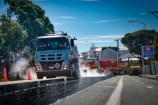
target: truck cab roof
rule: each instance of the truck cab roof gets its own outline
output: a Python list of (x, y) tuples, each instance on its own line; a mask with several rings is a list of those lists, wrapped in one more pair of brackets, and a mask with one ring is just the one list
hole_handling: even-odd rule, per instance
[(61, 35), (55, 34), (46, 34), (45, 36), (41, 36), (37, 37), (37, 39), (48, 38), (60, 38), (64, 37), (67, 38), (71, 38), (66, 34), (67, 35), (63, 34), (59, 34)]
[(55, 35), (53, 36), (43, 36), (37, 37), (37, 39), (44, 38), (55, 38), (66, 37), (64, 36), (59, 36)]

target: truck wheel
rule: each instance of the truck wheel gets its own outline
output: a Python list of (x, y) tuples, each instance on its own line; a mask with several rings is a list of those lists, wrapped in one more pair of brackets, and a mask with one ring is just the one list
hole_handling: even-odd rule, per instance
[(75, 68), (73, 63), (71, 66), (71, 77), (76, 77), (76, 73)]
[(74, 70), (76, 79), (77, 78), (80, 76), (80, 72), (78, 71), (80, 71), (79, 64), (80, 63), (76, 62), (74, 68), (75, 66)]
[(136, 74), (136, 76), (139, 75), (139, 70), (138, 69), (134, 69), (133, 71), (135, 76)]
[(39, 79), (43, 79), (43, 75), (37, 74), (37, 78)]

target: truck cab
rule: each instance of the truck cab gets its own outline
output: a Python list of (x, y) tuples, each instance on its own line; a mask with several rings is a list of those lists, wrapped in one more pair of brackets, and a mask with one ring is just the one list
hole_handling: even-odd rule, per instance
[(50, 34), (46, 36), (41, 36), (36, 38), (35, 45), (36, 45), (35, 58), (35, 67), (37, 75), (38, 78), (42, 78), (46, 76), (47, 78), (51, 77), (62, 76), (68, 76), (75, 77), (79, 68), (78, 63), (78, 53), (77, 48), (74, 44), (75, 37), (73, 40), (71, 37), (66, 34), (57, 35), (53, 34)]

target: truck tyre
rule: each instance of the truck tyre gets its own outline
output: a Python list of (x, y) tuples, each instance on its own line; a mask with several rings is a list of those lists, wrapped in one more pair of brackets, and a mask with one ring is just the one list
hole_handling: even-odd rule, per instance
[(69, 76), (74, 77), (75, 77), (76, 79), (77, 75), (75, 68), (75, 65), (73, 63), (71, 66), (71, 75)]
[(43, 79), (43, 75), (37, 74), (37, 78), (39, 79)]
[(133, 72), (133, 74), (137, 76), (138, 74), (139, 76), (139, 70), (138, 69), (134, 69)]
[(74, 70), (76, 79), (77, 78), (81, 75), (80, 74), (79, 70), (80, 72), (79, 68), (80, 70), (78, 60), (75, 64), (74, 68), (75, 66)]
[(70, 69), (71, 73), (70, 71), (70, 76), (73, 77), (74, 68), (72, 64), (70, 64)]

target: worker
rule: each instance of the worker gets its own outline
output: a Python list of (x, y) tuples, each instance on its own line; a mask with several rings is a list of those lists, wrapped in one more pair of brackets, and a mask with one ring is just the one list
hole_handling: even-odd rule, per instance
[(65, 48), (65, 47), (64, 43), (61, 43), (59, 44), (60, 48)]

